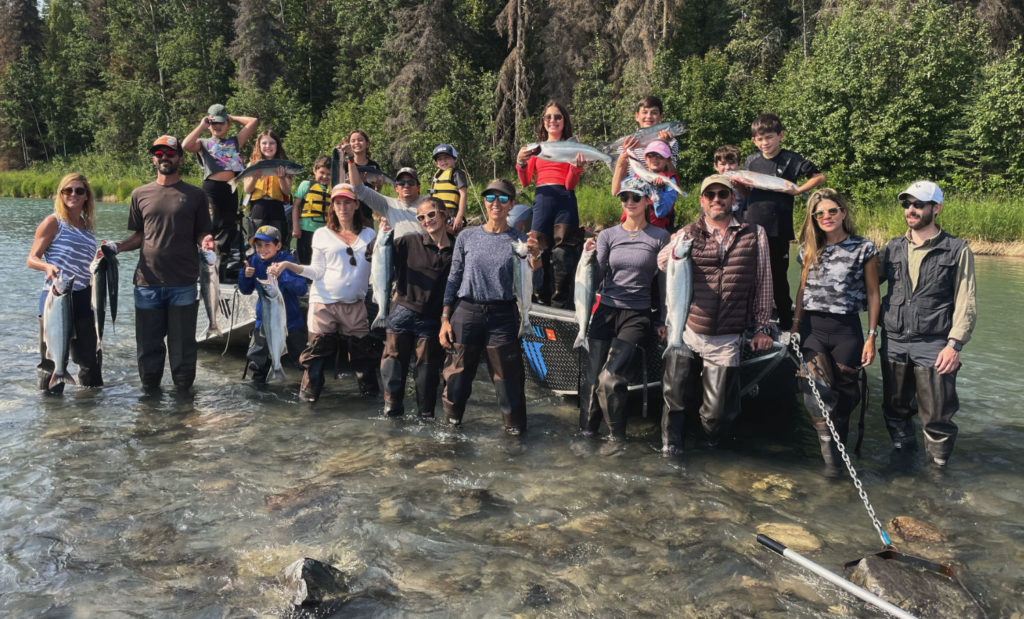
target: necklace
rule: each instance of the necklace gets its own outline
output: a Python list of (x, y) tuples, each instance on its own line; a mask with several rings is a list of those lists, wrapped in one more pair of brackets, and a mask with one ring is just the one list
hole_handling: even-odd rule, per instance
[(633, 242), (639, 234), (646, 226), (641, 226), (634, 230), (631, 230), (625, 227), (625, 223), (622, 224), (623, 229), (629, 233), (629, 240)]

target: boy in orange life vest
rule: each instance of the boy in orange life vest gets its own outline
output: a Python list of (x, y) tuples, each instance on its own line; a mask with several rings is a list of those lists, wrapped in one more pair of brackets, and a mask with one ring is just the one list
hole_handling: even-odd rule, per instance
[(329, 157), (321, 156), (316, 159), (313, 166), (314, 182), (304, 180), (294, 194), (292, 213), (292, 235), (296, 240), (296, 257), (299, 264), (309, 265), (313, 254), (311, 244), (314, 231), (325, 225), (327, 213), (330, 207), (330, 180), (331, 162)]
[(451, 224), (451, 230), (458, 231), (464, 224), (465, 212), (467, 201), (468, 183), (464, 172), (454, 168), (458, 157), (455, 147), (449, 144), (439, 144), (433, 151), (433, 159), (438, 171), (433, 175), (431, 188), (429, 194), (442, 200), (445, 204)]

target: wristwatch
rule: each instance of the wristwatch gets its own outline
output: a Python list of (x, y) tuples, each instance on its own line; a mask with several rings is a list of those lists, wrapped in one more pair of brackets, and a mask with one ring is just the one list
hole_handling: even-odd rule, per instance
[(763, 326), (756, 329), (756, 333), (760, 333), (770, 337), (772, 332), (771, 333), (771, 328), (767, 326)]
[(957, 352), (961, 351), (963, 347), (963, 343), (955, 339), (947, 339), (947, 346), (952, 348)]
[(876, 327), (877, 328), (867, 330), (865, 335), (872, 336), (878, 336), (878, 328)]

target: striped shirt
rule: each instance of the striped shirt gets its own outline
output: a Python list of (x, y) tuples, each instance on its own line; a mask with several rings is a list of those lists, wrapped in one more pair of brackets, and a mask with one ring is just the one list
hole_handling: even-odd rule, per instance
[[(77, 228), (66, 223), (58, 218), (58, 232), (52, 242), (43, 255), (45, 262), (55, 265), (65, 277), (72, 275), (75, 277), (73, 291), (79, 291), (88, 287), (91, 282), (90, 265), (96, 253), (96, 242), (94, 233), (90, 230)], [(47, 283), (44, 288), (48, 287)]]

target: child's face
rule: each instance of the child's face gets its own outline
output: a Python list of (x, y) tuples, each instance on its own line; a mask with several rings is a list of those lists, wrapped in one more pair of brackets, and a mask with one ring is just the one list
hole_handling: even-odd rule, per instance
[(752, 141), (766, 158), (771, 158), (778, 154), (781, 149), (781, 144), (786, 133), (783, 131), (779, 133), (771, 132), (762, 133), (752, 138)]
[(551, 106), (545, 109), (543, 122), (546, 131), (548, 135), (549, 139), (560, 140), (564, 129), (564, 119), (562, 114), (558, 107)]
[(269, 136), (262, 136), (259, 140), (259, 148), (263, 158), (268, 159), (274, 158), (277, 152), (278, 148), (276, 140)]
[(649, 170), (657, 172), (667, 171), (667, 165), (669, 160), (656, 153), (652, 153), (645, 154), (645, 160)]
[(442, 154), (435, 158), (435, 164), (439, 169), (443, 170), (447, 170), (452, 168), (455, 163), (455, 159), (449, 155), (445, 154)]
[(662, 121), (662, 111), (656, 107), (641, 107), (635, 114), (635, 119), (641, 128), (648, 127), (658, 124)]
[(739, 164), (737, 159), (729, 157), (730, 158), (719, 158), (715, 160), (714, 167), (717, 173), (721, 174), (727, 171), (738, 170), (739, 168)]
[(263, 261), (268, 261), (276, 255), (282, 245), (278, 242), (264, 241), (265, 240), (255, 239), (255, 249), (257, 253)]
[(368, 147), (368, 143), (365, 137), (361, 133), (355, 132), (350, 135), (349, 140), (353, 153), (366, 151)]
[(330, 179), (330, 170), (327, 166), (322, 166), (314, 169), (314, 173), (315, 179), (319, 184), (324, 185), (328, 184)]

